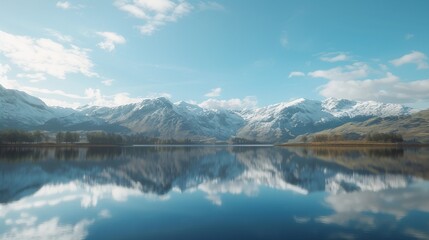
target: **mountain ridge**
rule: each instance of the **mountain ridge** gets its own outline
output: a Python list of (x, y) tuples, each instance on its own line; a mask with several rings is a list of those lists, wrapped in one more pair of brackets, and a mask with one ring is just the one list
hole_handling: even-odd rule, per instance
[(361, 122), (376, 117), (390, 117), (405, 116), (414, 113), (414, 109), (397, 104), (380, 103), (372, 101), (366, 102), (329, 98), (322, 101), (300, 98), (292, 101), (279, 103), (259, 108), (242, 110), (214, 109), (203, 108), (195, 104), (182, 101), (174, 103), (163, 97), (151, 99), (145, 99), (138, 103), (133, 103), (114, 107), (84, 106), (77, 109), (70, 109), (50, 107), (37, 98), (20, 91), (0, 87), (0, 96), (0, 129), (10, 128), (39, 129), (53, 131), (68, 130), (72, 131), (83, 130), (87, 131), (98, 130), (127, 133), (142, 133), (150, 137), (184, 139), (189, 139), (199, 141), (225, 141), (235, 137), (270, 143), (284, 142), (303, 134), (316, 132), (337, 127), (350, 122)]

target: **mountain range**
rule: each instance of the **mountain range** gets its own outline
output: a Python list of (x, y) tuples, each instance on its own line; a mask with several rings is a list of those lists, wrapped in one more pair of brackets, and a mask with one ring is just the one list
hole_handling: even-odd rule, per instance
[(235, 110), (217, 109), (207, 109), (184, 101), (173, 103), (165, 98), (144, 99), (142, 102), (113, 107), (85, 106), (75, 109), (48, 106), (41, 100), (18, 90), (6, 89), (0, 86), (0, 129), (14, 128), (29, 130), (37, 129), (51, 131), (91, 131), (98, 130), (121, 133), (141, 133), (149, 137), (184, 139), (207, 142), (226, 141), (232, 138), (242, 138), (259, 142), (272, 143), (284, 142), (301, 135), (335, 128), (348, 123), (359, 123), (375, 118), (383, 118), (407, 116), (416, 112), (414, 109), (398, 104), (390, 104), (371, 101), (357, 101), (329, 98), (323, 101), (311, 100), (302, 98), (254, 109)]

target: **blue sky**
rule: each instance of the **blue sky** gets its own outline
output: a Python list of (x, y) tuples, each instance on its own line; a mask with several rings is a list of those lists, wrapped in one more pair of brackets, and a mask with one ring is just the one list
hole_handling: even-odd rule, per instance
[(204, 107), (237, 109), (272, 104), (297, 98), (322, 99), (330, 97), (400, 103), (419, 108), (429, 108), (429, 66), (428, 61), (429, 43), (429, 1), (422, 0), (398, 1), (367, 0), (353, 1), (334, 0), (326, 1), (287, 0), (281, 1), (244, 0), (226, 1), (178, 0), (44, 1), (3, 0), (0, 9), (0, 84), (7, 88), (18, 89), (41, 98), (48, 104), (74, 107), (86, 104), (112, 106), (139, 101), (143, 98), (164, 96), (173, 101), (183, 100), (197, 103)]

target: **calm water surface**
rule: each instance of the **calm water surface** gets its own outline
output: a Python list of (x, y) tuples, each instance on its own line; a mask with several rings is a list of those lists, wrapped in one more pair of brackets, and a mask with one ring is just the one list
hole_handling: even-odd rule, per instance
[(316, 149), (265, 147), (199, 147), (76, 148), (72, 149), (56, 148), (0, 148), (0, 239), (271, 239), (429, 239), (429, 149), (378, 149), (372, 148), (356, 149), (320, 148)]

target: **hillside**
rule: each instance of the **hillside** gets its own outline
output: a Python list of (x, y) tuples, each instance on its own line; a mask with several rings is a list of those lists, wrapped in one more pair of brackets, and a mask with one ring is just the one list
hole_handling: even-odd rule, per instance
[[(429, 143), (429, 110), (424, 110), (407, 116), (391, 117), (382, 118), (378, 117), (361, 122), (351, 122), (332, 129), (325, 130), (315, 133), (307, 135), (307, 139), (311, 140), (316, 135), (324, 134), (331, 135), (338, 135), (345, 136), (350, 140), (361, 138), (370, 133), (396, 133), (401, 134), (405, 141), (415, 141), (423, 143)], [(293, 142), (299, 142), (303, 140), (303, 134), (294, 139)]]

